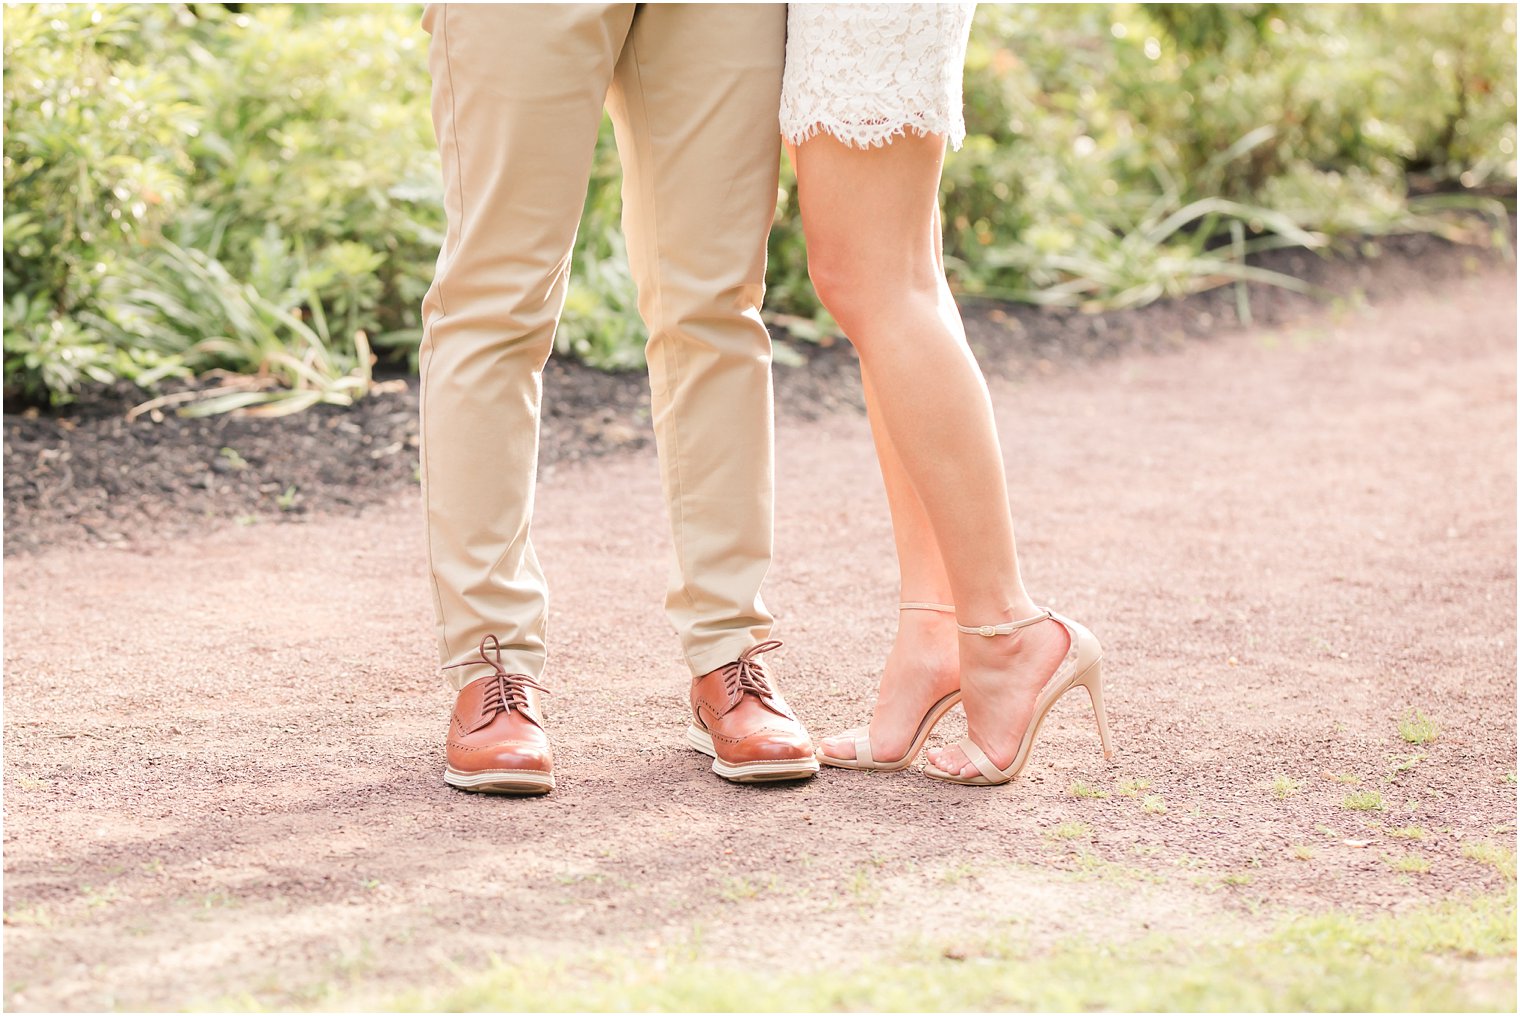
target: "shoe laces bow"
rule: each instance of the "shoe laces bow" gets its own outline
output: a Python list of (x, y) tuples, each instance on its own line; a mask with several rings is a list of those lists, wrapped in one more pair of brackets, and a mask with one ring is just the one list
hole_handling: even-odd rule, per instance
[(486, 725), (500, 712), (515, 709), (536, 725), (542, 726), (529, 700), (528, 688), (548, 695), (548, 689), (528, 675), (508, 673), (502, 663), (500, 642), (494, 634), (488, 634), (482, 640), (478, 649), (478, 658), (446, 666), (445, 669), (484, 664), (492, 667), (493, 673), (483, 680), (487, 682), (482, 694), (479, 716), (466, 732), (470, 733)]
[(729, 702), (736, 705), (742, 696), (747, 693), (756, 695), (764, 705), (776, 712), (775, 693), (770, 684), (763, 662), (758, 658), (763, 654), (779, 648), (784, 644), (778, 640), (769, 640), (755, 645), (741, 654), (737, 660), (719, 669)]

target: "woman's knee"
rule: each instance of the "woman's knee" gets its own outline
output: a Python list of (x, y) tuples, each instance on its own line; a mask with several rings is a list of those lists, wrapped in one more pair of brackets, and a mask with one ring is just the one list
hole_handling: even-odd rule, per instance
[(808, 275), (820, 302), (836, 320), (845, 325), (858, 316), (857, 307), (861, 302), (861, 297), (868, 284), (863, 272), (858, 270), (860, 261), (842, 252), (823, 251), (815, 252), (810, 249), (808, 259)]
[(809, 253), (809, 276), (821, 303), (852, 339), (868, 330), (871, 322), (878, 318), (899, 316), (922, 300), (933, 300), (942, 281), (932, 260), (921, 265), (912, 257), (883, 257), (857, 249)]

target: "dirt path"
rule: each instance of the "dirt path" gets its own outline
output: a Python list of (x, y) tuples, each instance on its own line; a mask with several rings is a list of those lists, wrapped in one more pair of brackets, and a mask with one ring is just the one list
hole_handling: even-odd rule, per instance
[[(109, 550), (76, 547), (8, 560), (5, 578), (5, 984), (7, 1009), (173, 1007), (250, 997), (267, 1007), (386, 997), (479, 970), (491, 959), (560, 954), (591, 943), (641, 956), (682, 945), (778, 971), (890, 956), (903, 942), (966, 922), (1039, 934), (1248, 931), (1291, 909), (1381, 910), (1504, 886), (1504, 875), (1463, 851), (1479, 840), (1513, 850), (1515, 803), (1515, 283), (1502, 267), (1371, 309), (996, 386), (1028, 578), (1037, 597), (1091, 625), (1107, 643), (1118, 760), (1103, 764), (1089, 714), (1073, 700), (1055, 711), (1030, 771), (1017, 786), (989, 792), (939, 785), (913, 773), (874, 777), (831, 771), (799, 787), (739, 788), (719, 782), (681, 741), (684, 675), (660, 608), (667, 547), (651, 451), (548, 471), (536, 528), (554, 590), (551, 722), (561, 767), (560, 790), (535, 802), (452, 793), (438, 779), (448, 694), (433, 672), (416, 496), (353, 519), (228, 529), (194, 540)], [(893, 566), (884, 506), (863, 418), (835, 415), (779, 431), (778, 557), (767, 597), (778, 614), (783, 686), (818, 734), (862, 719), (893, 625)], [(1406, 744), (1398, 720), (1417, 708), (1440, 726), (1432, 744)], [(1397, 870), (1391, 860), (1414, 853), (1429, 863), (1425, 874)], [(1345, 807), (1356, 792), (1380, 793), (1380, 811)], [(1302, 784), (1284, 799), (1270, 789), (1280, 775)], [(830, 932), (859, 932), (865, 953)], [(1075, 780), (1109, 796), (1076, 798)]]

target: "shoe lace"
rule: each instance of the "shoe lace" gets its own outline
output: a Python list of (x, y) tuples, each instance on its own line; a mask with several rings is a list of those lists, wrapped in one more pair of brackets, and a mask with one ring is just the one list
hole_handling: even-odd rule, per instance
[(548, 695), (548, 689), (528, 675), (507, 673), (501, 661), (501, 647), (498, 639), (494, 634), (483, 637), (478, 650), (478, 658), (446, 666), (443, 670), (483, 664), (493, 667), (493, 673), (485, 679), (488, 683), (484, 689), (481, 702), (481, 712), (477, 727), (489, 722), (498, 712), (513, 709), (530, 715), (528, 693), (529, 688)]
[(778, 640), (770, 640), (758, 644), (743, 652), (736, 661), (719, 669), (729, 701), (734, 702), (745, 693), (756, 694), (762, 701), (775, 697), (763, 665), (765, 663), (757, 658), (761, 655), (781, 647), (783, 643)]

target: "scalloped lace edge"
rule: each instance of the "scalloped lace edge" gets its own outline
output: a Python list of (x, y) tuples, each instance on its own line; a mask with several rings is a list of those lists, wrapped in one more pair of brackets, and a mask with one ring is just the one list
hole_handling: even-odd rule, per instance
[(889, 117), (873, 123), (846, 122), (830, 118), (814, 118), (808, 123), (782, 123), (782, 133), (788, 144), (799, 145), (824, 131), (846, 145), (863, 149), (885, 146), (897, 137), (904, 137), (909, 129), (921, 138), (935, 133), (946, 136), (952, 149), (957, 151), (961, 148), (966, 132), (963, 124), (948, 124), (936, 118), (906, 116), (894, 118)]

